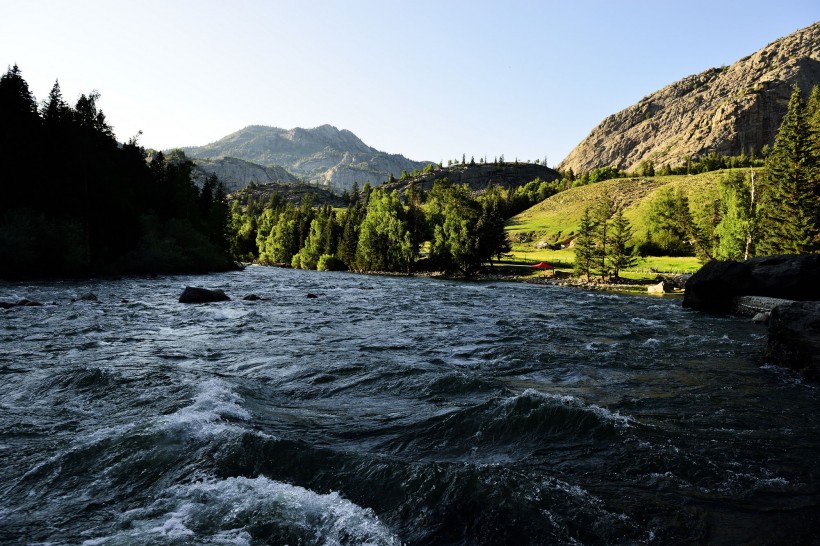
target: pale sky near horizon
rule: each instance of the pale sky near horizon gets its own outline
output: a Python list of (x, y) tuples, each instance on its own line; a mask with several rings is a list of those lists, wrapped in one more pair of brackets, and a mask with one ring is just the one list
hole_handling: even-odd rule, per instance
[(207, 144), (250, 124), (307, 128), (328, 124), (352, 131), (370, 146), (417, 160), (445, 161), (463, 156), (531, 160), (547, 158), (550, 165), (557, 165), (600, 121), (662, 87), (712, 67), (728, 65), (780, 38), (820, 20), (820, 5), (816, 0), (744, 1), (504, 1), (250, 0), (218, 1), (1, 0), (0, 68), (18, 64), (38, 102), (44, 99), (58, 78), (65, 99), (73, 105), (80, 94), (96, 89), (102, 94), (99, 104), (121, 141), (142, 130), (141, 145), (158, 149)]

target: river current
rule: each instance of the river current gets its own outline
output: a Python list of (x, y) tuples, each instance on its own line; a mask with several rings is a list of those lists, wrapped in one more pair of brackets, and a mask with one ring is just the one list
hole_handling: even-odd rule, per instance
[[(533, 544), (815, 543), (820, 540), (820, 394), (817, 387), (761, 360), (766, 329), (743, 320), (683, 310), (678, 299), (594, 293), (552, 286), (387, 277), (254, 267), (226, 274), (78, 282), (0, 283), (0, 301), (28, 298), (49, 304), (0, 311), (0, 544), (526, 545)], [(185, 285), (224, 289), (233, 301), (200, 305), (176, 302)], [(99, 302), (72, 301), (88, 291), (97, 295)], [(264, 300), (242, 301), (251, 292)]]

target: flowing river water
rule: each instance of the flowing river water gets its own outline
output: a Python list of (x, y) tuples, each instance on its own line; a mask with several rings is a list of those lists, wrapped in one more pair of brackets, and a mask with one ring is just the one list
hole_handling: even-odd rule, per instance
[[(469, 545), (536, 544), (813, 543), (820, 540), (820, 394), (817, 387), (761, 360), (766, 329), (743, 320), (683, 310), (679, 300), (588, 292), (553, 286), (460, 282), (251, 267), (244, 271), (211, 275), (101, 281), (0, 284), (0, 300), (35, 299), (50, 305), (0, 310), (0, 544), (86, 544)], [(176, 302), (185, 284), (224, 289), (234, 300), (198, 306)], [(90, 290), (100, 302), (70, 301)], [(252, 292), (264, 300), (241, 301)]]

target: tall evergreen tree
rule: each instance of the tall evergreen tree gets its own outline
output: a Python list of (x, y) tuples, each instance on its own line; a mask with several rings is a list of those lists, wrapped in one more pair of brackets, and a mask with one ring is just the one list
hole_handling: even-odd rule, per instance
[(41, 123), (35, 99), (22, 75), (19, 66), (15, 65), (0, 77), (0, 152), (8, 157), (8, 161), (3, 161), (0, 169), (0, 212), (17, 204), (30, 201), (35, 195), (30, 174), (27, 174), (40, 152), (38, 148), (41, 134)]
[(584, 210), (579, 231), (574, 243), (575, 260), (574, 261), (574, 270), (577, 275), (584, 275), (588, 283), (590, 280), (590, 276), (595, 266), (596, 259), (595, 238), (595, 226), (590, 212), (590, 208), (588, 207)]
[(480, 199), (481, 211), (476, 227), (479, 238), (479, 255), (482, 260), (488, 260), (492, 266), (493, 257), (499, 258), (511, 250), (511, 243), (505, 229), (505, 219), (506, 203), (502, 189), (490, 183), (487, 189)]
[[(811, 184), (814, 190), (814, 196), (817, 202), (820, 203), (820, 86), (816, 85), (812, 88), (807, 104), (806, 112), (807, 122), (809, 127), (811, 142), (811, 150), (813, 167)], [(816, 229), (812, 247), (815, 252), (820, 248), (820, 229)], [(820, 225), (820, 205), (815, 208), (815, 229)]]
[(636, 259), (633, 254), (630, 244), (632, 236), (632, 228), (629, 222), (623, 214), (623, 210), (619, 210), (613, 217), (611, 227), (611, 238), (607, 253), (607, 258), (614, 277), (617, 280), (621, 271), (635, 265)]
[(594, 225), (595, 263), (595, 268), (601, 277), (605, 279), (609, 273), (609, 267), (608, 258), (609, 254), (610, 234), (609, 230), (610, 224), (614, 211), (614, 203), (608, 192), (604, 192), (597, 201), (592, 212), (592, 218)]
[(757, 248), (758, 254), (794, 254), (812, 251), (818, 234), (817, 164), (806, 114), (799, 89), (795, 86), (789, 101), (788, 108), (776, 137), (771, 153), (766, 162), (766, 179), (760, 203), (760, 241)]

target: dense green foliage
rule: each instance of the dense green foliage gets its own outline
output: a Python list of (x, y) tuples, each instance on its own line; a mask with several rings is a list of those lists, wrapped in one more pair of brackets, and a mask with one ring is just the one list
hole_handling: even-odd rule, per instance
[(799, 89), (795, 86), (788, 108), (771, 150), (767, 152), (764, 168), (727, 171), (720, 176), (714, 198), (705, 200), (695, 207), (680, 190), (661, 189), (651, 204), (649, 218), (650, 232), (640, 246), (641, 254), (663, 253), (673, 255), (696, 254), (702, 259), (745, 259), (751, 256), (820, 252), (820, 113), (820, 92), (815, 86), (807, 103), (803, 103)]
[(0, 278), (20, 278), (114, 274), (129, 272), (148, 273), (216, 270), (232, 267), (226, 242), (228, 214), (221, 185), (214, 179), (208, 179), (200, 192), (191, 181), (192, 163), (179, 153), (166, 158), (160, 152), (148, 163), (145, 152), (135, 140), (119, 145), (98, 104), (99, 94), (82, 95), (73, 108), (64, 101), (57, 82), (40, 109), (16, 65), (0, 78), (0, 196)]
[(820, 186), (820, 150), (817, 146), (817, 136), (820, 126), (810, 126), (810, 119), (817, 120), (817, 90), (812, 93), (812, 106), (805, 108), (799, 90), (796, 86), (790, 98), (787, 112), (776, 137), (772, 152), (766, 163), (766, 172), (758, 208), (758, 237), (756, 248), (759, 254), (801, 253), (820, 250), (818, 215), (820, 208), (820, 196), (817, 191)]
[(592, 274), (597, 274), (603, 279), (612, 278), (617, 279), (621, 271), (635, 264), (634, 252), (631, 245), (632, 229), (630, 224), (608, 193), (603, 193), (592, 207), (585, 208), (574, 246), (575, 257), (574, 268), (576, 274), (585, 276), (588, 282)]
[[(379, 188), (371, 189), (367, 183), (360, 192), (356, 186), (348, 194), (348, 207), (340, 212), (327, 207), (315, 209), (307, 197), (299, 207), (283, 203), (275, 194), (264, 207), (252, 201), (234, 203), (231, 213), (232, 237), (230, 243), (237, 259), (268, 264), (284, 264), (305, 269), (402, 272), (424, 269), (433, 269), (466, 276), (474, 275), (483, 264), (510, 250), (510, 245), (503, 225), (508, 216), (509, 196), (507, 190), (490, 186), (480, 197), (473, 196), (467, 186), (453, 184), (440, 178), (426, 196), (412, 184), (402, 199), (396, 191), (389, 193)], [(429, 252), (420, 252), (425, 244)], [(255, 249), (249, 246), (255, 240)]]

